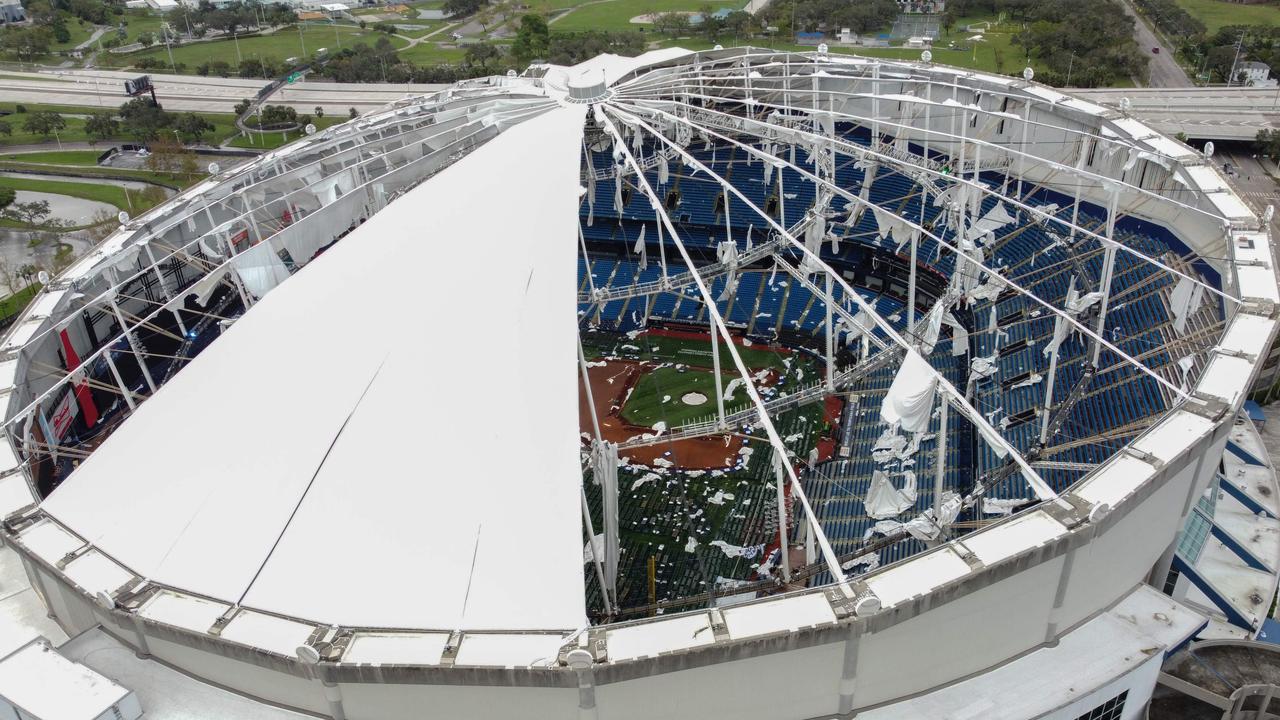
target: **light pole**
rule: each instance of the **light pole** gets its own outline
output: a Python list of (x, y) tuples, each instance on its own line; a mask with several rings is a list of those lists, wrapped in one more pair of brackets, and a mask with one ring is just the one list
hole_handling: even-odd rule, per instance
[(306, 56), (305, 43), (303, 32), (302, 24), (299, 22), (298, 27), (301, 48), (302, 50), (301, 57), (305, 60)]
[(1069, 66), (1068, 73), (1066, 78), (1065, 87), (1071, 87), (1070, 83), (1070, 79), (1072, 74), (1073, 69), (1075, 52), (1072, 51), (1069, 61)]

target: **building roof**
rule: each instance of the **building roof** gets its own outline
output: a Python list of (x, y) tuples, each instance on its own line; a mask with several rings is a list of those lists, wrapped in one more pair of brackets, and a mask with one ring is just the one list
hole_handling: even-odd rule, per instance
[(143, 405), (44, 503), (44, 509), (137, 574), (213, 598), (290, 616), (354, 626), (462, 629), (574, 629), (585, 622), (576, 367), (576, 235), (579, 159), (585, 106), (567, 106), (516, 125), (389, 205), (253, 307), (215, 343)]

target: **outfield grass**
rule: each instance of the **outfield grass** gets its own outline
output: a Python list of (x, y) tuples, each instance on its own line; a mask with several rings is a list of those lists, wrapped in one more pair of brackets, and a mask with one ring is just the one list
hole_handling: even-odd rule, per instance
[[(697, 12), (708, 4), (713, 11), (722, 8), (740, 9), (744, 3), (739, 0), (653, 0), (608, 0), (594, 4), (585, 5), (579, 0), (571, 4), (580, 6), (558, 19), (551, 26), (553, 31), (570, 31), (593, 30), (623, 31), (651, 27), (630, 23), (631, 18), (640, 15), (676, 11)], [(554, 4), (561, 0), (541, 0), (552, 4), (549, 9), (556, 9)]]
[[(329, 24), (303, 24), (301, 39), (297, 28), (283, 28), (271, 34), (231, 39), (221, 39), (173, 47), (173, 62), (187, 65), (188, 74), (203, 63), (223, 61), (235, 67), (240, 59), (269, 58), (282, 61), (290, 57), (304, 57), (323, 48), (335, 51), (359, 42), (372, 46), (382, 34), (369, 28), (362, 30), (356, 26)], [(99, 63), (119, 67), (131, 65), (144, 57), (154, 58), (168, 66), (169, 56), (167, 49), (162, 46), (128, 54), (99, 55)], [(391, 41), (396, 48), (407, 46), (407, 41), (391, 36)]]
[(5, 155), (0, 155), (0, 161), (14, 161), (26, 163), (72, 166), (97, 166), (97, 158), (102, 154), (95, 150), (69, 150), (67, 151), (57, 151), (24, 153)]
[[(660, 335), (644, 335), (632, 340), (609, 341), (601, 344), (589, 339), (584, 339), (584, 349), (590, 355), (596, 358), (609, 355), (659, 363), (669, 362), (685, 364), (698, 368), (711, 368), (713, 364), (709, 336), (700, 338), (671, 337)], [(786, 369), (785, 356), (766, 348), (738, 345), (737, 350), (751, 371), (766, 368), (781, 370)], [(733, 367), (732, 355), (722, 343), (719, 348), (722, 370)]]
[(1269, 4), (1245, 4), (1215, 0), (1176, 0), (1176, 3), (1190, 14), (1203, 22), (1210, 33), (1214, 33), (1224, 26), (1233, 25), (1280, 25), (1280, 7)]

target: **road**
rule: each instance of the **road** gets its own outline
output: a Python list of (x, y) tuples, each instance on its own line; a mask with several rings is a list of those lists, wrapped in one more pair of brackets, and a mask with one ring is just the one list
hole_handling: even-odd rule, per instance
[(1245, 141), (1254, 139), (1260, 129), (1274, 129), (1280, 127), (1280, 89), (1210, 87), (1073, 89), (1066, 91), (1091, 101), (1111, 107), (1118, 107), (1123, 98), (1128, 98), (1132, 115), (1157, 130), (1172, 135), (1182, 132), (1189, 138)]
[[(123, 92), (123, 80), (135, 77), (140, 73), (89, 69), (85, 70), (61, 70), (36, 73), (7, 72), (0, 80), (0, 97), (12, 102), (115, 108), (128, 99)], [(317, 105), (331, 115), (345, 115), (350, 108), (365, 112), (410, 95), (434, 92), (445, 85), (415, 84), (396, 85), (301, 82), (286, 87), (272, 97), (270, 103), (290, 106), (301, 112), (311, 113)], [(152, 78), (160, 102), (167, 110), (230, 113), (240, 100), (254, 96), (268, 81), (260, 79), (223, 78), (153, 74)]]
[[(1128, 0), (1124, 0), (1123, 4), (1126, 14), (1133, 18), (1135, 30), (1134, 36), (1140, 51), (1149, 57), (1147, 86), (1152, 87), (1188, 87), (1194, 84), (1178, 64), (1171, 49), (1165, 46), (1146, 23), (1145, 19), (1138, 15)], [(1152, 53), (1153, 48), (1160, 48), (1160, 53)]]

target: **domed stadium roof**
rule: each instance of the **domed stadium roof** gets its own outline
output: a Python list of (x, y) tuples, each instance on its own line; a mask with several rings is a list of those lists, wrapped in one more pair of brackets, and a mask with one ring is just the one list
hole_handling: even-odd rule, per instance
[[(1001, 582), (991, 567), (1074, 543), (1120, 508), (1136, 507), (1238, 408), (1274, 328), (1275, 279), (1265, 229), (1196, 151), (1114, 111), (1028, 81), (912, 62), (739, 49), (599, 58), (575, 67), (535, 66), (523, 76), (474, 80), (334, 127), (214, 177), (125, 227), (67, 274), (7, 341), (21, 364), (7, 415), (9, 434), (26, 453), (75, 457), (79, 465), (13, 528), (17, 541), (119, 611), (289, 657), (306, 644), (334, 663), (405, 660), (389, 645), (337, 643), (342, 634), (432, 638), (427, 664), (540, 667), (559, 664), (566, 646), (591, 642), (596, 661), (625, 661), (876, 617), (885, 626), (928, 612), (931, 595)], [(1151, 567), (1150, 548), (1133, 542), (1134, 560), (1086, 590), (1047, 598), (1064, 627), (1113, 601)], [(81, 387), (115, 394), (102, 423), (88, 422)], [(723, 604), (729, 609), (614, 626), (614, 621)], [(34, 372), (68, 357), (91, 345), (52, 380)], [(651, 407), (623, 409), (647, 391)], [(999, 661), (975, 648), (972, 663)]]

